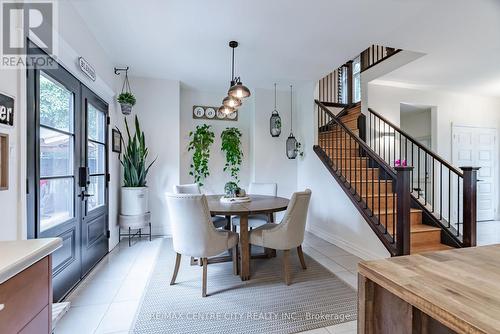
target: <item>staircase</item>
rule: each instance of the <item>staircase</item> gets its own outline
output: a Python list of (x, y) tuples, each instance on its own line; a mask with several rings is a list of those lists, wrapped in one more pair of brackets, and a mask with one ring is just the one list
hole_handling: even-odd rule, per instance
[[(338, 103), (315, 101), (318, 114), (318, 138), (314, 150), (326, 167), (391, 254), (395, 256), (470, 246), (475, 246), (475, 197), (476, 169), (457, 170), (444, 160), (418, 143), (404, 132), (375, 112), (370, 110), (369, 123), (361, 112), (361, 103), (347, 106), (336, 115), (333, 108), (340, 107)], [(406, 161), (409, 166), (399, 166), (395, 160)], [(425, 194), (420, 182), (425, 175)], [(435, 205), (439, 198), (441, 206)], [(449, 177), (445, 183), (445, 173)], [(448, 202), (443, 205), (443, 197)], [(432, 184), (428, 181), (432, 175)], [(453, 217), (458, 218), (452, 223)], [(439, 183), (434, 182), (439, 178)]]

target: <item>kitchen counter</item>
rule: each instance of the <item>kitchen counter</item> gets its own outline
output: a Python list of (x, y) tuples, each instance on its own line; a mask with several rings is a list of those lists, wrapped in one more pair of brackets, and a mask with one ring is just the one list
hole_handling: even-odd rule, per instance
[(58, 248), (62, 245), (62, 238), (44, 238), (42, 239), (36, 239), (13, 241), (0, 241), (0, 284), (1, 284), (48, 255)]
[(425, 333), (500, 333), (500, 245), (456, 249), (445, 251), (424, 253), (381, 260), (364, 262), (359, 263), (358, 291), (359, 297), (358, 333), (382, 333), (386, 334)]

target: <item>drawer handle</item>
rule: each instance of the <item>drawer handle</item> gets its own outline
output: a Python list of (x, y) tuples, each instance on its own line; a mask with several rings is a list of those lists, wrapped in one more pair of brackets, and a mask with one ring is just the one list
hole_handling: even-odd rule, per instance
[(0, 311), (1, 311), (5, 308), (5, 304), (0, 304)]

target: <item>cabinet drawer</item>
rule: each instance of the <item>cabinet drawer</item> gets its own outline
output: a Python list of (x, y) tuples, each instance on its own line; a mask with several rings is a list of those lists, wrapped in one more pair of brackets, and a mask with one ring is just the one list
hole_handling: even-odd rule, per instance
[(5, 333), (17, 333), (48, 305), (49, 301), (50, 287), (50, 273), (51, 271), (49, 258), (45, 257), (0, 285), (0, 303), (5, 306), (0, 312), (0, 326)]

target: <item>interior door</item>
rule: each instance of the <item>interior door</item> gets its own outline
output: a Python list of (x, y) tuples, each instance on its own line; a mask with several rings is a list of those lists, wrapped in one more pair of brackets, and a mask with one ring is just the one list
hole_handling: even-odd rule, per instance
[(82, 270), (84, 275), (108, 252), (108, 202), (107, 157), (108, 146), (107, 121), (108, 105), (87, 88), (82, 87), (82, 110), (84, 110), (84, 119), (82, 131), (83, 135), (82, 152), (82, 157), (85, 162), (84, 170), (82, 172), (82, 186), (80, 195), (82, 216)]
[[(27, 117), (27, 194), (28, 238), (61, 237), (64, 245), (53, 253), (53, 298), (57, 301), (64, 297), (108, 251), (108, 230), (107, 147), (107, 118), (108, 106), (62, 66), (58, 65), (52, 69), (36, 68), (28, 68), (27, 85), (28, 108)], [(29, 52), (35, 52), (41, 56), (42, 51), (31, 48)]]
[(496, 167), (498, 163), (496, 144), (497, 129), (460, 126), (453, 126), (453, 161), (456, 166), (469, 166), (480, 167), (478, 174), (477, 197), (477, 221), (495, 220), (496, 212), (496, 194), (497, 190), (496, 183)]

